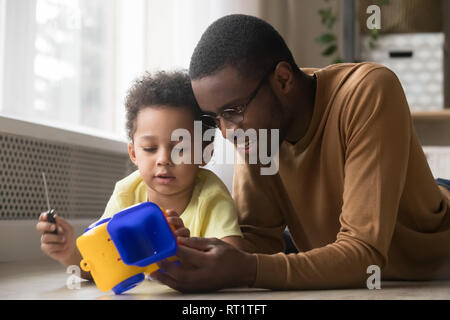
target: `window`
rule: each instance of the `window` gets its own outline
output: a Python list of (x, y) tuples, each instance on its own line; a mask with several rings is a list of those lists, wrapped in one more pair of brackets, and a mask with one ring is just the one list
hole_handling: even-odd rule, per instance
[(126, 93), (133, 80), (146, 70), (187, 69), (192, 52), (202, 33), (211, 22), (223, 15), (239, 12), (257, 14), (259, 0), (240, 2), (225, 0), (14, 0), (0, 0), (0, 115), (90, 134), (111, 137), (121, 140), (126, 140), (124, 102)]
[(0, 32), (3, 45), (0, 45), (2, 78), (0, 82), (0, 113), (6, 116), (68, 128), (77, 131), (96, 133), (100, 132), (124, 138), (124, 115), (123, 104), (126, 91), (133, 79), (142, 73), (144, 66), (144, 1), (105, 0), (0, 0), (1, 7), (4, 17)]

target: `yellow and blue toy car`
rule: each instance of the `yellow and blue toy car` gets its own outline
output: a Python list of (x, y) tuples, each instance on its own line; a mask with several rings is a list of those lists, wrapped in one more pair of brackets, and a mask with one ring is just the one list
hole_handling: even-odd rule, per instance
[(177, 249), (177, 242), (172, 229), (168, 223), (163, 210), (157, 205), (151, 202), (145, 202), (140, 204), (130, 207), (119, 212), (111, 218), (101, 220), (89, 226), (83, 234), (76, 241), (79, 250), (83, 258), (80, 265), (83, 270), (91, 273), (93, 279), (100, 290), (104, 292), (112, 290), (116, 294), (120, 294), (136, 286), (145, 279), (145, 275), (159, 269), (156, 262), (168, 258), (172, 261), (176, 260), (175, 254)]

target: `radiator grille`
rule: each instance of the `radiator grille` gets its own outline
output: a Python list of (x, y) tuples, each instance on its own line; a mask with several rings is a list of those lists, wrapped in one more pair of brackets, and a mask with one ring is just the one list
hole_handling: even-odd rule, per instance
[(45, 171), (49, 192), (50, 205), (61, 216), (67, 218), (99, 218), (113, 190), (115, 183), (135, 169), (126, 154), (116, 153), (83, 147), (10, 134), (0, 133), (0, 220), (37, 219), (40, 213), (47, 210), (44, 187), (41, 173)]

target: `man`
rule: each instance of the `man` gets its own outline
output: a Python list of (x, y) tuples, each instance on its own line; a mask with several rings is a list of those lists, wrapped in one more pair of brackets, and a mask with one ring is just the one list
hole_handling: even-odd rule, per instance
[[(201, 109), (215, 121), (225, 136), (225, 129), (279, 129), (280, 142), (279, 157), (279, 172), (274, 175), (261, 175), (258, 165), (244, 164), (235, 166), (233, 194), (238, 209), (241, 227), (247, 243), (241, 247), (248, 252), (237, 250), (217, 239), (181, 238), (178, 253), (181, 263), (179, 267), (164, 261), (159, 265), (167, 272), (152, 274), (154, 278), (180, 291), (204, 291), (236, 286), (245, 286), (276, 289), (307, 289), (357, 287), (366, 286), (368, 267), (374, 265), (380, 267), (382, 279), (416, 280), (450, 278), (450, 191), (435, 182), (413, 128), (409, 109), (401, 86), (395, 75), (385, 67), (370, 63), (333, 65), (322, 69), (299, 69), (281, 36), (267, 23), (257, 18), (243, 15), (230, 15), (217, 20), (206, 30), (194, 51), (189, 70), (195, 95)], [(283, 231), (287, 225), (300, 254), (284, 254)], [(246, 152), (252, 147), (246, 144)]]

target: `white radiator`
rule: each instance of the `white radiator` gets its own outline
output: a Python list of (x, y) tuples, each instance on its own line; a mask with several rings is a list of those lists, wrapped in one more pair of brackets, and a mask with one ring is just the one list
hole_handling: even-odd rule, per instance
[(58, 214), (71, 222), (77, 235), (81, 234), (88, 225), (98, 219), (102, 214), (116, 182), (135, 169), (128, 156), (125, 142), (35, 124), (10, 118), (0, 117), (0, 261), (6, 261), (30, 259), (44, 256), (40, 251), (40, 237), (35, 228), (40, 213), (47, 210), (43, 180), (41, 172), (45, 172), (49, 193), (50, 204)]

